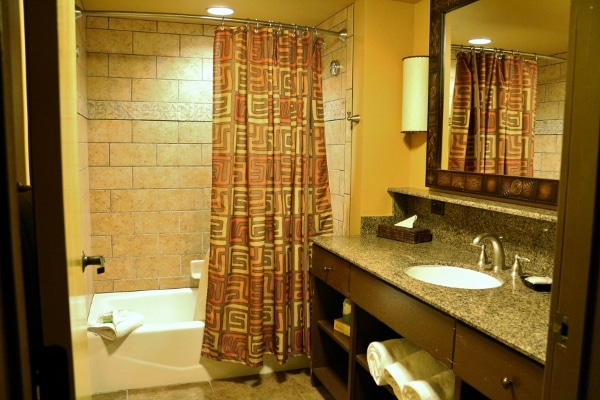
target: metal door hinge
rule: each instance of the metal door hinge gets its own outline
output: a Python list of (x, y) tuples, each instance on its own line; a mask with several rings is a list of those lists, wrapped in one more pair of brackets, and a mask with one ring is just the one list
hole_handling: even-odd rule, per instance
[(569, 324), (568, 317), (560, 312), (557, 311), (554, 319), (552, 331), (556, 342), (561, 346), (566, 347), (567, 343), (568, 337)]

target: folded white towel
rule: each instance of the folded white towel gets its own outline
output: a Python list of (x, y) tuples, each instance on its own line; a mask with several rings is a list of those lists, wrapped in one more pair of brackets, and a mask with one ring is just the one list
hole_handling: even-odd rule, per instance
[(448, 369), (447, 370), (432, 376), (432, 377), (422, 380), (417, 380), (406, 383), (402, 388), (402, 400), (452, 400), (454, 396), (455, 377), (452, 371)]
[(402, 387), (409, 382), (417, 380), (424, 380), (449, 368), (435, 359), (428, 353), (423, 350), (421, 350), (408, 356), (385, 367), (384, 374), (385, 380), (392, 388), (397, 398), (402, 398)]
[(384, 375), (384, 371), (385, 367), (422, 349), (408, 340), (403, 338), (398, 338), (380, 342), (374, 342), (370, 343), (367, 349), (367, 361), (370, 372), (377, 385), (381, 386), (387, 384)]
[(142, 325), (143, 325), (144, 319), (142, 314), (128, 310), (113, 310), (98, 316), (96, 323), (88, 324), (88, 331), (95, 333), (109, 340), (113, 341), (126, 335)]

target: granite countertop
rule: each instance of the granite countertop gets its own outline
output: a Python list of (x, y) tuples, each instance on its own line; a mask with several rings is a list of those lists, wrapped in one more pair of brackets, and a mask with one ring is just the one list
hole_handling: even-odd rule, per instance
[(463, 251), (447, 244), (433, 241), (425, 243), (413, 244), (400, 242), (371, 235), (362, 236), (337, 236), (312, 238), (315, 243), (388, 283), (497, 340), (540, 363), (545, 364), (546, 349), (549, 321), (550, 293), (536, 292), (526, 287), (519, 278), (514, 279), (510, 274), (510, 269), (496, 274), (490, 273), (504, 282), (499, 288), (479, 290), (449, 288), (419, 281), (405, 274), (404, 269), (410, 266), (426, 264), (436, 264), (453, 265), (477, 270), (476, 262), (479, 251), (474, 247), (472, 252)]

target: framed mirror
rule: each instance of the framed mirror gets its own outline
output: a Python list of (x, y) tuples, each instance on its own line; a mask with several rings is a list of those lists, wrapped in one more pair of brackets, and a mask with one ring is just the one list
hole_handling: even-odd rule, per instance
[[(489, 1), (501, 2), (508, 9), (503, 0), (481, 0), (482, 5), (476, 0), (432, 0), (430, 14), (430, 42), (428, 120), (426, 163), (426, 187), (460, 192), (467, 194), (489, 196), (507, 200), (529, 203), (533, 206), (540, 205), (556, 206), (558, 197), (560, 155), (562, 140), (562, 119), (560, 123), (560, 135), (556, 139), (558, 147), (555, 162), (557, 166), (555, 172), (530, 177), (489, 174), (451, 170), (447, 170), (447, 143), (449, 139), (443, 135), (448, 132), (448, 96), (450, 91), (448, 82), (451, 48), (452, 43), (446, 37), (446, 26), (450, 19), (448, 13), (453, 12), (452, 17), (468, 7), (480, 6), (485, 9)], [(563, 49), (561, 56), (566, 57), (568, 29), (569, 0), (550, 0), (567, 7), (563, 16), (560, 10), (556, 12), (564, 28), (561, 32), (561, 45)], [(521, 41), (516, 45), (528, 49), (524, 39), (529, 36), (521, 33), (518, 37)], [(548, 31), (540, 34), (549, 42), (559, 41), (548, 36)], [(545, 25), (551, 30), (557, 31), (556, 26), (545, 21)], [(478, 26), (482, 29), (491, 25), (479, 20)], [(566, 75), (566, 64), (563, 60), (562, 73)], [(520, 28), (528, 23), (518, 23)], [(454, 21), (453, 25), (465, 25)], [(511, 45), (510, 50), (519, 50)], [(548, 3), (536, 2), (543, 6)], [(540, 137), (540, 142), (548, 138)], [(524, 13), (513, 12), (520, 15)], [(536, 145), (538, 136), (536, 132)], [(540, 128), (545, 125), (540, 123)], [(564, 108), (564, 97), (562, 103)]]

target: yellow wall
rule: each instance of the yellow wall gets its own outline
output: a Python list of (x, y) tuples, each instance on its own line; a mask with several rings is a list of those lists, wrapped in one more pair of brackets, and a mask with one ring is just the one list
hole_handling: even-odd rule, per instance
[(361, 121), (354, 131), (352, 197), (350, 221), (350, 234), (360, 233), (360, 216), (390, 215), (392, 211), (392, 202), (387, 190), (391, 186), (424, 187), (425, 135), (408, 136), (401, 133), (402, 61), (404, 57), (428, 53), (429, 1), (423, 0), (415, 5), (391, 0), (360, 0), (355, 3), (355, 17), (354, 111), (361, 115)]
[(61, 112), (60, 119), (63, 187), (63, 200), (67, 262), (71, 336), (73, 356), (73, 364), (76, 394), (76, 398), (89, 398), (90, 385), (89, 364), (87, 345), (87, 296), (81, 265), (81, 251), (83, 247), (81, 216), (81, 197), (79, 167), (79, 144), (77, 114), (77, 102), (76, 77), (75, 22), (73, 17), (74, 1), (58, 2), (59, 52), (59, 86), (61, 103), (60, 108)]

